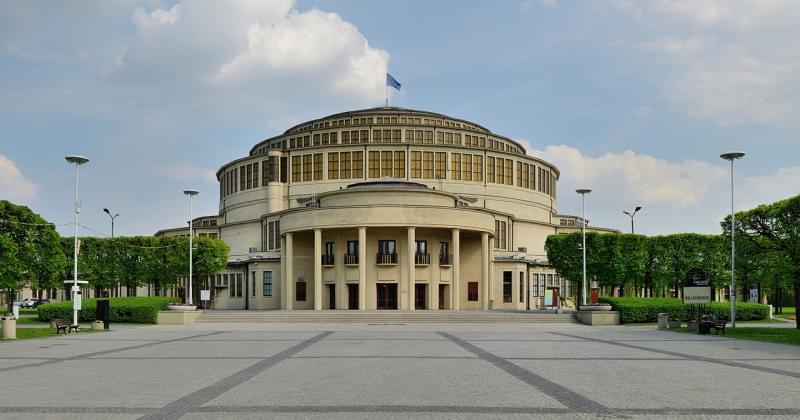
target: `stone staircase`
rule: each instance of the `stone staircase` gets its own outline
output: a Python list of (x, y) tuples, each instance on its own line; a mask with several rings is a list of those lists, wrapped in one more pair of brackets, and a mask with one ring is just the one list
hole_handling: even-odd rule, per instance
[(444, 310), (438, 311), (363, 311), (327, 310), (323, 311), (301, 310), (292, 311), (278, 310), (262, 311), (250, 310), (207, 310), (197, 319), (196, 323), (356, 323), (379, 324), (434, 323), (577, 323), (572, 312), (555, 313), (554, 311), (448, 311)]

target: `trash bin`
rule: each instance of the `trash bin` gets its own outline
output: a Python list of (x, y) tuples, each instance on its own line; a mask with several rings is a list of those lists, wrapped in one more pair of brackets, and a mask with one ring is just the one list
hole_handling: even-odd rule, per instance
[(657, 329), (662, 330), (668, 329), (668, 314), (666, 313), (659, 313), (658, 316), (658, 324)]

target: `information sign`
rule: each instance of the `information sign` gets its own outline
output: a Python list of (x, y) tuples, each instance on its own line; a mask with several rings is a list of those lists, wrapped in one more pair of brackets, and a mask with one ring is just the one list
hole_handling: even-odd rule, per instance
[(711, 287), (683, 287), (683, 304), (707, 304), (711, 302)]
[(552, 306), (553, 304), (553, 289), (546, 289), (545, 291), (544, 302), (544, 306)]
[(210, 290), (201, 290), (200, 293), (200, 297), (201, 301), (209, 301), (210, 299)]

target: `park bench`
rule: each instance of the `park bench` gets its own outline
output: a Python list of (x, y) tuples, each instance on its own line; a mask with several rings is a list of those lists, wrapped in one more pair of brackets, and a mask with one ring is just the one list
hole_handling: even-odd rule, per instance
[(724, 319), (715, 319), (714, 321), (714, 325), (709, 327), (714, 329), (715, 331), (715, 335), (719, 335), (720, 330), (725, 336), (725, 329), (727, 321)]
[(73, 325), (71, 320), (67, 319), (54, 319), (54, 324), (57, 330), (57, 335), (60, 331), (64, 331), (64, 335), (71, 332), (74, 331), (77, 333), (79, 332), (79, 325)]

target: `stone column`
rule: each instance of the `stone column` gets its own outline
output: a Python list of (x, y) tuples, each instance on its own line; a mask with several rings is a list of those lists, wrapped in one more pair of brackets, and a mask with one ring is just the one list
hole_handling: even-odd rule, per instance
[(479, 293), (481, 297), (482, 309), (487, 311), (489, 308), (489, 289), (490, 285), (489, 270), (489, 255), (490, 251), (489, 246), (489, 234), (485, 232), (481, 234), (481, 280)]
[(452, 281), (452, 301), (451, 308), (454, 310), (460, 310), (460, 233), (459, 229), (452, 229), (452, 249), (453, 255), (452, 268), (453, 272)]
[(366, 279), (367, 273), (367, 266), (366, 243), (366, 227), (358, 227), (358, 254), (359, 282), (359, 310), (363, 311), (366, 310), (366, 293), (367, 283)]
[(322, 247), (322, 233), (321, 229), (314, 229), (314, 253), (313, 257), (314, 277), (314, 308), (317, 312), (322, 309), (322, 267), (321, 263)]
[(293, 306), (295, 287), (295, 277), (293, 265), (293, 233), (287, 233), (285, 236), (285, 249), (284, 247), (286, 263), (285, 262), (286, 270), (286, 303), (285, 308), (288, 310), (292, 310)]
[(286, 259), (286, 240), (284, 236), (280, 236), (281, 246), (281, 250), (280, 271), (281, 275), (280, 280), (278, 291), (274, 296), (279, 297), (280, 301), (279, 309), (286, 309), (287, 293), (287, 282)]
[(408, 248), (408, 254), (406, 266), (407, 268), (407, 283), (408, 297), (407, 301), (409, 310), (415, 310), (415, 285), (416, 281), (415, 276), (415, 255), (416, 251), (415, 234), (415, 227), (407, 227)]

